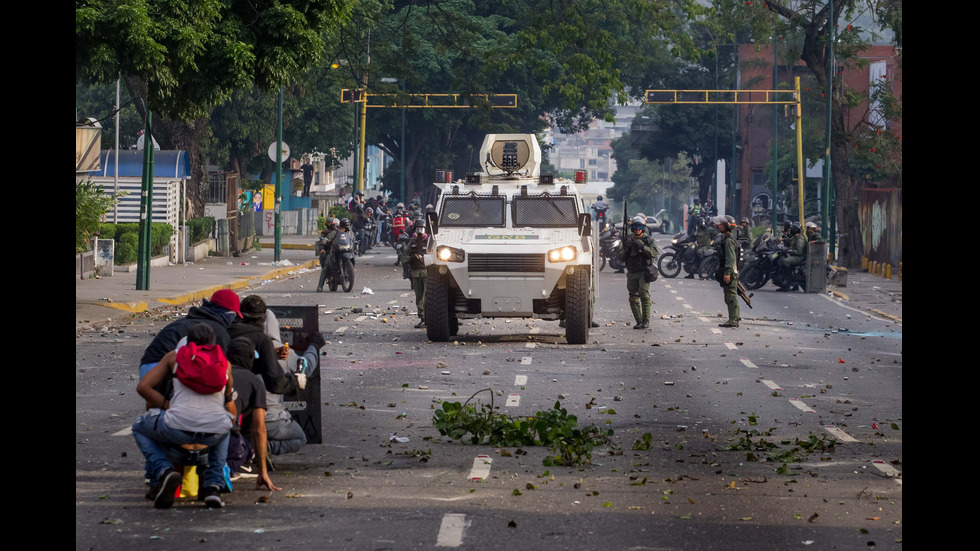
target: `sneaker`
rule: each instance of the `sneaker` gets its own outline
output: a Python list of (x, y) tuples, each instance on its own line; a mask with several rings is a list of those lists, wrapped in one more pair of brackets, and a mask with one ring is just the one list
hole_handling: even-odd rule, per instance
[(220, 488), (213, 486), (207, 486), (202, 492), (205, 504), (208, 508), (223, 508), (224, 503), (220, 496)]
[(169, 508), (173, 505), (175, 493), (177, 489), (180, 485), (182, 480), (181, 474), (172, 469), (167, 469), (161, 478), (161, 482), (154, 498), (154, 507), (160, 509), (165, 509)]
[(425, 324), (424, 319), (414, 326), (414, 328), (424, 328), (425, 326)]

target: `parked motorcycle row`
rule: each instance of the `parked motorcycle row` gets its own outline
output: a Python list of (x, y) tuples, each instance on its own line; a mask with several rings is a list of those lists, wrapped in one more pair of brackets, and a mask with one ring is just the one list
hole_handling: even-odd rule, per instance
[[(787, 247), (767, 232), (757, 242), (755, 247), (743, 250), (739, 263), (740, 280), (747, 290), (757, 290), (770, 282), (778, 288), (789, 290), (806, 290), (805, 266), (801, 264), (793, 267), (785, 266), (780, 260), (789, 254)], [(660, 274), (667, 278), (677, 278), (683, 271), (687, 278), (714, 279), (720, 257), (715, 246), (698, 247), (694, 236), (682, 231), (672, 239), (671, 244), (661, 251), (657, 261)], [(622, 245), (619, 227), (609, 224), (599, 237), (600, 272), (608, 265), (618, 273), (622, 273), (626, 265), (617, 258)]]

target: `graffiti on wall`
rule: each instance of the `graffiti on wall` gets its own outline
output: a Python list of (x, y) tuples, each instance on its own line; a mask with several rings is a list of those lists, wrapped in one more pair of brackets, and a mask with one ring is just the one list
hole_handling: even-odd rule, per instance
[(861, 223), (864, 255), (868, 260), (897, 266), (902, 260), (902, 190), (897, 188), (869, 189), (861, 190), (859, 198), (859, 215)]

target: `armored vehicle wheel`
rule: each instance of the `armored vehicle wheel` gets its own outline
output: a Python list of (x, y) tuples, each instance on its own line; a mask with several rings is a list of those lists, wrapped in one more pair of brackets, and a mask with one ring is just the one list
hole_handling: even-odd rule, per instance
[(425, 326), (428, 339), (435, 342), (445, 342), (451, 337), (450, 319), (455, 316), (450, 316), (450, 282), (448, 274), (439, 274), (438, 267), (430, 267), (427, 273), (424, 297)]
[(586, 267), (576, 267), (574, 272), (566, 275), (565, 307), (566, 337), (567, 344), (587, 344), (592, 319), (591, 312), (592, 303), (591, 298), (591, 273)]

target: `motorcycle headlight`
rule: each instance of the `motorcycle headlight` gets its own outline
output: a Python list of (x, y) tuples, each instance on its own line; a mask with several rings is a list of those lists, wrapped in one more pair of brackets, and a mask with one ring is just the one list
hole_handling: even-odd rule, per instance
[(613, 248), (617, 248), (621, 246), (621, 240), (617, 239), (612, 243)]
[(449, 262), (463, 262), (465, 259), (465, 251), (447, 246), (441, 246), (437, 248), (436, 255), (440, 261)]
[(575, 247), (571, 246), (567, 246), (558, 249), (554, 249), (548, 252), (547, 257), (550, 262), (566, 262), (574, 260), (577, 255), (577, 251)]
[(676, 237), (675, 239), (672, 239), (672, 244), (675, 245), (676, 245), (678, 241), (677, 241)]

